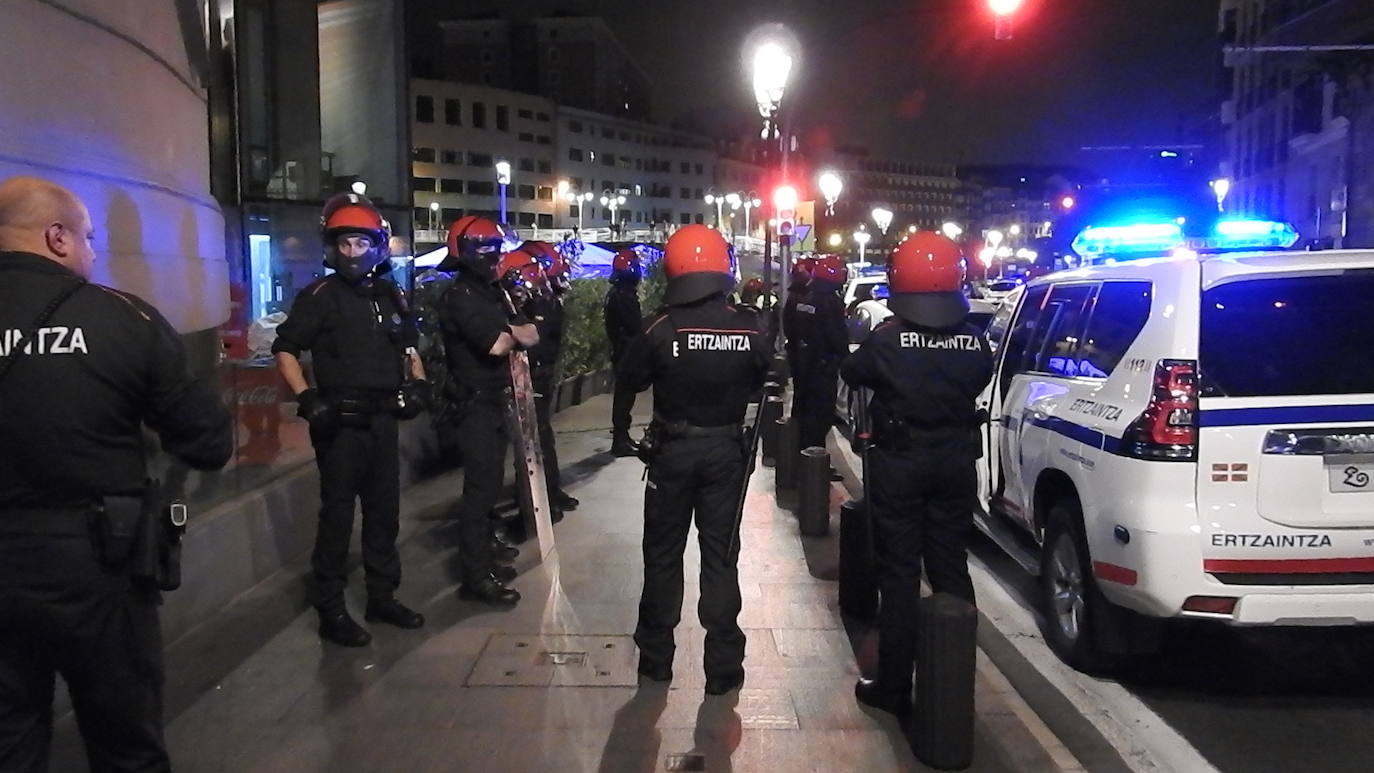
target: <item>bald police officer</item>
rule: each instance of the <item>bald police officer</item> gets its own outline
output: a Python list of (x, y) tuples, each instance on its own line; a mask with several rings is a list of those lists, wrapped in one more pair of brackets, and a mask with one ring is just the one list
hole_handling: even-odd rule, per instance
[(881, 598), (880, 619), (879, 672), (876, 679), (859, 680), (855, 696), (863, 703), (895, 713), (909, 708), (914, 660), (915, 608), (919, 598), (922, 567), (934, 592), (952, 594), (975, 603), (965, 550), (976, 500), (976, 460), (979, 454), (977, 397), (991, 380), (993, 362), (989, 344), (979, 328), (967, 321), (968, 303), (963, 293), (965, 261), (956, 243), (937, 233), (921, 231), (910, 236), (895, 248), (889, 270), (891, 318), (879, 325), (857, 351), (842, 364), (841, 375), (851, 387), (872, 389), (873, 448), (868, 455), (869, 501), (875, 529)]
[(162, 724), (163, 662), (156, 587), (132, 577), (127, 555), (112, 533), (113, 511), (138, 513), (147, 475), (141, 424), (158, 433), (163, 449), (191, 467), (208, 470), (224, 467), (233, 452), (231, 417), (209, 381), (191, 378), (180, 337), (154, 308), (136, 296), (88, 282), (94, 259), (94, 231), (88, 211), (70, 191), (44, 180), (20, 177), (0, 184), (0, 465), (0, 771), (46, 771), (51, 733), (55, 672), (67, 683), (93, 771), (168, 771)]
[(734, 286), (733, 253), (718, 232), (700, 224), (680, 228), (666, 243), (664, 260), (668, 282), (665, 297), (667, 310), (648, 319), (643, 333), (631, 342), (618, 371), (627, 387), (639, 391), (654, 386), (654, 419), (650, 426), (643, 543), (645, 575), (635, 639), (640, 650), (639, 673), (650, 680), (669, 681), (675, 651), (674, 630), (680, 619), (683, 594), (683, 552), (694, 516), (701, 548), (700, 619), (706, 631), (704, 667), (708, 694), (724, 694), (743, 685), (745, 636), (737, 622), (741, 604), (734, 545), (738, 537), (736, 510), (746, 474), (747, 448), (742, 425), (750, 397), (762, 384), (771, 354), (754, 317), (728, 304), (725, 297)]

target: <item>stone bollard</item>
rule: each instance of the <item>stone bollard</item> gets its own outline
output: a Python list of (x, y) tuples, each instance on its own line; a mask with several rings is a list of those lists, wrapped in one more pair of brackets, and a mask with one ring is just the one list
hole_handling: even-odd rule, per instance
[(775, 467), (780, 421), (783, 410), (783, 398), (779, 395), (767, 395), (767, 391), (761, 409), (760, 422), (763, 467)]
[(977, 608), (957, 596), (940, 593), (921, 599), (918, 608), (915, 675), (915, 696), (909, 730), (915, 754), (925, 765), (942, 770), (959, 770), (971, 766), (974, 746), (974, 692), (978, 615)]
[(877, 612), (878, 600), (878, 590), (876, 566), (872, 536), (872, 528), (866, 500), (848, 500), (840, 506), (839, 571), (839, 604), (844, 613), (862, 620), (872, 619)]
[(798, 472), (798, 516), (801, 535), (812, 537), (824, 536), (828, 533), (830, 493), (830, 455), (825, 448), (811, 447), (801, 451)]

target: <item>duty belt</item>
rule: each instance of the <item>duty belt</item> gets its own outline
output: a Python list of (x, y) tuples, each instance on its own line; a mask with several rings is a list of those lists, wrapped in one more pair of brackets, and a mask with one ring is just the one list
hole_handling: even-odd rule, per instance
[(0, 536), (37, 536), (88, 537), (92, 533), (90, 519), (96, 512), (96, 507), (92, 505), (87, 507), (59, 508), (11, 508), (0, 510)]
[(724, 437), (739, 438), (743, 431), (742, 424), (736, 423), (712, 426), (697, 426), (684, 421), (669, 421), (656, 414), (652, 421), (660, 427), (667, 438), (714, 437)]
[(393, 392), (386, 392), (374, 390), (322, 390), (322, 397), (335, 405), (341, 413), (374, 414), (393, 412), (397, 407), (397, 394)]

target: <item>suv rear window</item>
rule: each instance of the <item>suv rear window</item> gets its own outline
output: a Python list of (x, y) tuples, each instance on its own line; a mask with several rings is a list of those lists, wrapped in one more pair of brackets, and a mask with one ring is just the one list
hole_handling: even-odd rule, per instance
[(1374, 325), (1374, 270), (1354, 270), (1336, 274), (1249, 279), (1216, 286), (1203, 293), (1199, 361), (1204, 396), (1239, 397), (1374, 393), (1374, 353), (1369, 336)]

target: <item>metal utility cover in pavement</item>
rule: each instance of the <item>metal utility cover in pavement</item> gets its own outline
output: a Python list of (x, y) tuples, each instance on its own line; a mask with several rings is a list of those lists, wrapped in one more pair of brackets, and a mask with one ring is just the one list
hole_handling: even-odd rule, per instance
[(594, 686), (633, 686), (637, 684), (636, 655), (632, 639), (626, 636), (540, 635), (493, 634), (487, 642), (466, 682), (467, 686), (517, 686), (521, 687)]

